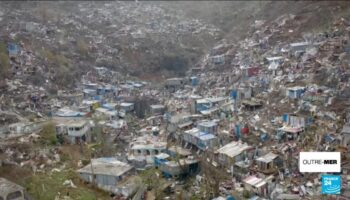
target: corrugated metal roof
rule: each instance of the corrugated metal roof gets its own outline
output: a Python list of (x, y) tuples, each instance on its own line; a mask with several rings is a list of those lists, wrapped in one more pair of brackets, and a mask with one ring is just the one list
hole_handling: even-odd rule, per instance
[(305, 46), (311, 44), (308, 42), (298, 42), (294, 43), (291, 43), (290, 46), (293, 47), (301, 46)]
[(3, 196), (1, 195), (11, 193), (17, 191), (22, 191), (23, 189), (23, 187), (4, 178), (0, 178), (0, 196)]
[(184, 127), (192, 125), (194, 123), (191, 121), (189, 121), (178, 125), (178, 128), (184, 128)]
[(166, 159), (170, 157), (168, 154), (164, 153), (159, 153), (161, 154), (154, 156), (158, 159)]
[(208, 127), (212, 127), (217, 125), (217, 123), (213, 121), (203, 121), (199, 123), (198, 126)]
[[(129, 171), (133, 168), (132, 166), (126, 163), (124, 163), (120, 161), (115, 158), (98, 158), (96, 159), (92, 159), (91, 161), (92, 163), (87, 165), (84, 167), (78, 170), (79, 173), (86, 173), (91, 174), (91, 173), (104, 175), (119, 176), (124, 174)], [(90, 169), (92, 168), (93, 170)]]
[(302, 131), (302, 128), (298, 127), (292, 127), (284, 126), (279, 129), (285, 132), (292, 133), (297, 133)]
[(350, 126), (348, 125), (344, 125), (342, 130), (341, 133), (348, 134), (350, 134)]
[(193, 129), (185, 131), (185, 133), (192, 135), (194, 137), (198, 138), (203, 141), (206, 140), (208, 140), (216, 138), (216, 136), (212, 134), (208, 133), (202, 132), (197, 128), (193, 128)]
[(262, 179), (255, 176), (250, 176), (246, 178), (242, 181), (245, 183), (258, 188), (259, 187), (260, 187), (266, 184), (266, 182)]
[(257, 161), (265, 162), (267, 163), (272, 161), (279, 156), (271, 152), (269, 152), (269, 153), (261, 157), (257, 158)]
[(126, 107), (134, 105), (135, 104), (131, 103), (124, 102), (119, 105), (123, 107), (125, 106)]
[(160, 105), (151, 105), (150, 107), (153, 109), (160, 109), (165, 108), (165, 106), (163, 105), (158, 104)]
[(199, 132), (201, 133), (197, 136), (203, 141), (208, 140), (216, 138), (216, 136), (212, 134), (203, 132)]
[(232, 158), (242, 153), (242, 152), (252, 148), (254, 147), (250, 146), (246, 143), (236, 142), (234, 141), (224, 146), (218, 150), (217, 151), (218, 153), (227, 155), (228, 156)]

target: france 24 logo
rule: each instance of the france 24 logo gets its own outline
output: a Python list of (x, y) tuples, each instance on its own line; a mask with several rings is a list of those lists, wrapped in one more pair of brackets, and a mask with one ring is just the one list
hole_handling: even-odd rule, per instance
[(329, 194), (331, 195), (340, 194), (341, 188), (341, 177), (336, 175), (322, 175), (322, 194)]

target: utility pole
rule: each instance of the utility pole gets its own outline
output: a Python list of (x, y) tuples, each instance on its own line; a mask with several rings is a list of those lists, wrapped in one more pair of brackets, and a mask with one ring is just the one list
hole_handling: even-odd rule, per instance
[[(95, 174), (94, 173), (92, 161), (93, 154), (92, 150), (93, 152), (93, 149), (89, 149), (91, 150), (90, 153), (90, 165), (92, 177), (92, 182), (91, 182), (93, 186), (96, 186), (95, 181)], [(95, 198), (96, 200), (97, 198), (97, 196), (95, 191), (93, 191)]]

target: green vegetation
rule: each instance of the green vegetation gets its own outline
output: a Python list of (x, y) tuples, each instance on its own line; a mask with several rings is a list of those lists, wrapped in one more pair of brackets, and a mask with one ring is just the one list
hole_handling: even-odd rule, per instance
[(150, 189), (157, 185), (158, 180), (157, 173), (160, 174), (160, 173), (157, 169), (153, 168), (145, 170), (140, 173), (140, 177), (142, 178), (144, 184)]
[[(61, 196), (60, 200), (64, 196), (69, 196), (71, 199), (82, 200), (109, 199), (108, 195), (102, 192), (94, 192), (92, 189), (88, 188), (79, 187), (79, 184), (84, 184), (79, 181), (79, 178), (74, 171), (68, 170), (69, 171), (54, 172), (50, 174), (44, 173), (35, 175), (25, 181), (27, 190), (30, 195), (35, 199), (40, 200), (44, 200), (55, 199), (56, 196)], [(71, 180), (78, 188), (73, 188), (62, 184), (67, 180)]]
[(182, 189), (178, 195), (177, 195), (176, 199), (179, 200), (183, 200), (183, 192)]
[(72, 66), (72, 61), (64, 55), (62, 54), (56, 54), (53, 52), (49, 50), (41, 50), (40, 54), (41, 54), (43, 58), (47, 60), (47, 61), (52, 67), (52, 68), (56, 75), (54, 81), (56, 84), (64, 86), (70, 86), (74, 84), (75, 80), (75, 76), (74, 69)]
[(160, 177), (161, 176), (161, 172), (155, 168), (151, 168), (151, 169), (144, 170), (144, 171), (140, 173), (140, 178), (141, 176), (142, 181), (147, 187), (148, 190), (152, 190), (153, 191), (156, 198), (157, 199), (163, 199), (164, 195), (163, 191), (165, 183), (165, 180)]
[(203, 173), (204, 178), (201, 184), (201, 195), (211, 198), (215, 198), (215, 197), (219, 196), (219, 188), (220, 182), (225, 181), (223, 180), (227, 179), (227, 174), (221, 169), (214, 167), (211, 163), (207, 162), (207, 156), (203, 156), (201, 159), (200, 163), (200, 167)]
[(50, 122), (48, 122), (48, 123), (44, 125), (40, 133), (41, 137), (42, 137), (42, 141), (41, 142), (45, 144), (52, 145), (56, 145), (58, 141), (57, 140), (56, 134), (55, 131), (55, 127), (54, 123)]
[[(84, 148), (85, 155), (79, 152), (79, 147), (75, 146), (68, 146), (60, 146), (60, 162), (58, 166), (66, 165), (66, 168), (60, 171), (53, 171), (38, 172), (34, 174), (30, 171), (26, 171), (22, 168), (16, 169), (16, 173), (20, 173), (20, 177), (16, 175), (17, 182), (25, 187), (32, 198), (38, 200), (52, 200), (56, 197), (61, 197), (58, 199), (64, 199), (64, 196), (69, 196), (69, 199), (80, 200), (107, 200), (111, 199), (109, 194), (83, 182), (78, 176), (75, 170), (77, 169), (77, 162), (80, 160), (87, 161), (83, 164), (89, 163), (86, 156), (88, 149)], [(52, 136), (53, 123), (49, 122), (44, 127), (41, 136), (47, 138), (49, 142)], [(67, 180), (71, 180), (76, 187), (67, 186), (63, 184)], [(38, 148), (46, 148), (40, 142)], [(15, 175), (9, 174), (11, 180)], [(10, 170), (9, 168), (10, 173), (14, 173)]]
[(188, 59), (183, 56), (175, 55), (167, 55), (161, 60), (160, 67), (164, 67), (165, 70), (171, 71), (180, 75), (184, 75), (185, 72), (188, 68), (188, 63), (189, 65)]
[(250, 195), (249, 191), (245, 190), (243, 192), (243, 197), (247, 199), (251, 196)]
[(42, 50), (41, 53), (44, 57), (45, 58), (50, 62), (54, 62), (55, 57), (53, 53), (51, 51), (47, 50)]
[(85, 57), (88, 56), (88, 52), (89, 50), (88, 46), (84, 40), (78, 40), (77, 45), (78, 51), (81, 55)]
[(71, 155), (66, 153), (62, 153), (61, 155), (60, 153), (60, 158), (61, 164), (63, 164), (72, 160)]
[(1, 78), (3, 78), (7, 76), (9, 72), (10, 68), (10, 64), (8, 55), (4, 53), (0, 53), (0, 74)]
[(70, 60), (63, 55), (61, 54), (59, 54), (55, 56), (54, 62), (58, 64), (59, 67), (64, 67), (62, 66), (66, 67), (69, 67), (70, 65)]
[(5, 43), (4, 42), (0, 42), (0, 53), (7, 53), (7, 48)]
[(69, 67), (71, 65), (71, 61), (62, 54), (56, 54), (50, 50), (44, 49), (39, 53), (41, 54), (43, 58), (47, 59), (47, 61), (51, 64), (56, 67)]
[(1, 42), (0, 45), (0, 78), (4, 78), (9, 74), (10, 66), (10, 60), (8, 55), (7, 50), (5, 43)]

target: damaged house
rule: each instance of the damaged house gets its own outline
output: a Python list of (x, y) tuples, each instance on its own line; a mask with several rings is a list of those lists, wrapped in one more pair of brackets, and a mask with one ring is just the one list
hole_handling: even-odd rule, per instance
[(150, 114), (153, 115), (163, 115), (165, 111), (165, 106), (163, 105), (158, 104), (160, 105), (150, 105)]
[(288, 126), (293, 127), (300, 127), (304, 128), (310, 123), (311, 119), (312, 118), (307, 118), (302, 116), (298, 116), (291, 114), (284, 114), (282, 117), (283, 122), (287, 124)]
[(251, 100), (246, 99), (242, 101), (242, 104), (246, 110), (250, 111), (254, 111), (261, 108), (263, 106), (262, 101), (254, 99), (249, 99)]
[(296, 86), (294, 87), (290, 87), (286, 89), (286, 96), (292, 99), (297, 99), (301, 98), (305, 91), (305, 87), (300, 87)]
[(250, 66), (251, 67), (246, 67), (242, 69), (243, 78), (244, 77), (248, 77), (246, 78), (258, 76), (261, 70), (261, 68), (260, 67)]
[(183, 78), (169, 78), (171, 79), (167, 79), (165, 84), (165, 88), (171, 92), (174, 92), (180, 89), (183, 89), (185, 82)]
[(167, 143), (162, 140), (158, 137), (154, 136), (149, 136), (145, 135), (135, 139), (134, 141), (130, 143), (130, 146), (128, 154), (128, 160), (132, 162), (136, 166), (139, 168), (143, 168), (147, 165), (153, 165), (155, 156), (165, 151)]
[(101, 107), (97, 108), (96, 109), (94, 115), (102, 119), (107, 120), (113, 120), (118, 118), (118, 111), (114, 110), (111, 110)]
[(296, 43), (291, 43), (289, 46), (290, 50), (290, 54), (291, 53), (294, 55), (302, 53), (304, 53), (306, 50), (310, 45), (310, 43), (308, 42), (298, 42)]
[(197, 86), (199, 82), (199, 78), (196, 76), (191, 76), (190, 78), (190, 82), (192, 86)]
[(342, 131), (341, 130), (342, 143), (341, 141), (342, 146), (349, 148), (350, 144), (350, 124), (346, 124), (345, 126), (344, 124)]
[(106, 122), (99, 122), (99, 124), (100, 126), (101, 124), (103, 133), (114, 134), (120, 135), (118, 134), (125, 132), (128, 128), (127, 122), (125, 120), (119, 119), (121, 120), (113, 120)]
[(8, 53), (10, 58), (14, 58), (19, 55), (20, 49), (18, 45), (14, 43), (9, 43), (8, 46), (7, 51), (8, 49)]
[(218, 55), (212, 56), (210, 58), (211, 63), (217, 65), (221, 65), (225, 64), (225, 56), (223, 53), (222, 55)]
[(197, 126), (197, 128), (201, 131), (205, 133), (215, 134), (217, 133), (218, 125), (215, 121), (200, 121)]
[(250, 163), (248, 160), (253, 157), (254, 149), (255, 148), (251, 146), (246, 143), (242, 143), (241, 141), (235, 142), (237, 141), (233, 141), (218, 149), (216, 152), (218, 163), (219, 163), (226, 168), (228, 172), (229, 172), (233, 175), (235, 168), (239, 168), (243, 167), (244, 168), (249, 167)]
[(282, 64), (284, 61), (284, 57), (280, 56), (276, 56), (274, 57), (266, 57), (265, 59), (267, 64), (277, 63)]
[(135, 191), (136, 187), (122, 187), (121, 183), (126, 181), (130, 176), (135, 174), (135, 169), (127, 163), (124, 163), (114, 158), (98, 158), (93, 160), (92, 158), (91, 163), (82, 168), (77, 171), (81, 179), (92, 184), (96, 184), (98, 188), (110, 192), (114, 194), (121, 194), (126, 197), (131, 195)]
[(94, 126), (89, 122), (85, 120), (74, 120), (70, 121), (62, 122), (56, 125), (56, 134), (58, 138), (63, 138), (71, 144), (78, 144), (87, 142), (91, 142), (92, 139), (91, 134)]
[(267, 182), (263, 179), (253, 175), (254, 176), (249, 176), (247, 177), (243, 180), (244, 188), (249, 191), (257, 195), (266, 196), (267, 196), (268, 192), (268, 186)]
[(249, 86), (245, 84), (240, 84), (240, 86), (236, 89), (231, 90), (230, 97), (235, 100), (240, 101), (238, 100), (248, 99), (252, 97), (253, 97), (253, 92), (252, 87)]
[(124, 102), (123, 101), (120, 105), (120, 109), (123, 110), (124, 110), (125, 114), (126, 113), (134, 111), (134, 103)]
[(0, 199), (3, 200), (25, 200), (29, 199), (25, 190), (23, 187), (4, 178), (0, 178)]
[(197, 128), (193, 128), (193, 129), (185, 131), (184, 130), (183, 137), (184, 141), (185, 141), (189, 144), (190, 144), (196, 147), (201, 150), (203, 150), (212, 149), (218, 145), (218, 141), (217, 137), (213, 134), (200, 131), (201, 130)]
[(283, 140), (287, 141), (296, 140), (301, 134), (304, 130), (303, 128), (299, 127), (283, 126), (277, 130), (276, 139), (280, 141)]
[(207, 98), (199, 99), (195, 100), (195, 106), (194, 104), (195, 110), (196, 112), (200, 113), (204, 111), (210, 110), (212, 108), (217, 108), (224, 104), (228, 102), (229, 98), (225, 97), (210, 97), (212, 98)]
[(199, 161), (192, 156), (190, 151), (181, 147), (177, 146), (173, 146), (166, 150), (166, 153), (162, 153), (156, 156), (155, 159), (155, 166), (162, 172), (165, 177), (175, 177), (190, 175), (198, 171), (199, 165)]
[(263, 173), (266, 174), (272, 174), (276, 172), (282, 166), (283, 162), (279, 157), (278, 155), (271, 152), (270, 152), (262, 156), (257, 158), (255, 161), (257, 168), (258, 171)]
[(83, 95), (84, 99), (93, 99), (97, 96), (97, 92), (98, 84), (94, 83), (84, 83), (83, 86)]

